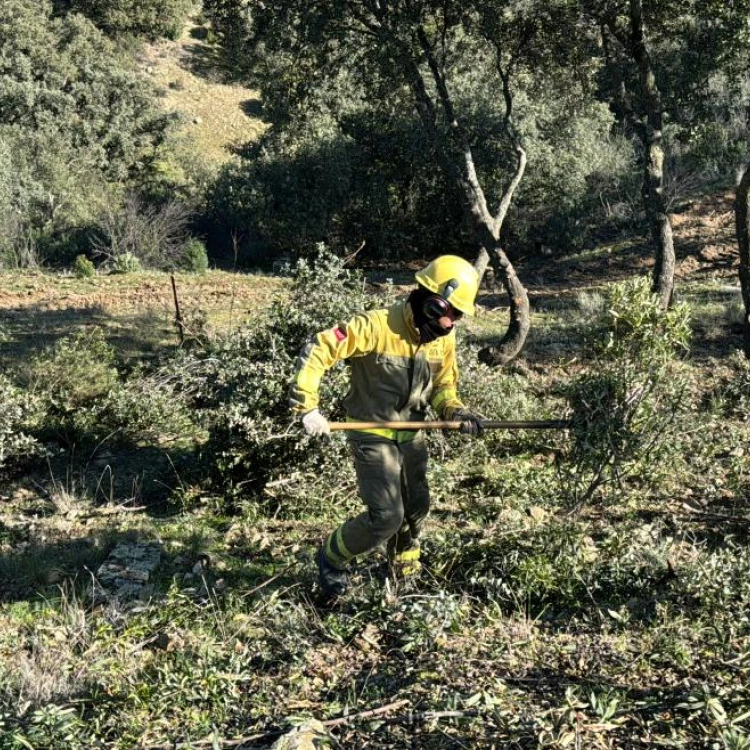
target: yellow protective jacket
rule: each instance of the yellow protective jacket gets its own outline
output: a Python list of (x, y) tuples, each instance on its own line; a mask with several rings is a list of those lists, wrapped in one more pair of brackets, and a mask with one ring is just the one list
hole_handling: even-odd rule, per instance
[[(407, 302), (401, 301), (386, 309), (359, 314), (349, 321), (317, 334), (302, 349), (290, 391), (290, 406), (296, 413), (304, 413), (318, 407), (319, 384), (325, 372), (340, 360), (347, 360), (351, 367), (351, 387), (344, 401), (348, 421), (422, 421), (428, 403), (443, 418), (449, 418), (452, 411), (463, 406), (457, 395), (457, 368), (455, 348), (455, 331), (426, 344), (420, 344), (411, 309)], [(414, 433), (379, 429), (366, 432), (398, 440), (413, 439)]]

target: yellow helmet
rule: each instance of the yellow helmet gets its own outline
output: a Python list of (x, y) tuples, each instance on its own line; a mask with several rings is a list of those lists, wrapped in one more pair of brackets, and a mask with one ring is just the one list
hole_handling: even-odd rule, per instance
[(445, 255), (437, 258), (431, 262), (422, 270), (416, 273), (415, 278), (418, 283), (429, 290), (443, 297), (452, 306), (461, 312), (469, 316), (474, 315), (474, 305), (479, 285), (479, 278), (472, 264), (462, 258), (452, 255)]

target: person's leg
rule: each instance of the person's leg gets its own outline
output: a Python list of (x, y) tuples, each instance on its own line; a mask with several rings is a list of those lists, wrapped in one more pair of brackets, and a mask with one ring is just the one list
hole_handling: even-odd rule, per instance
[[(402, 455), (397, 444), (387, 440), (353, 440), (350, 443), (354, 458), (360, 496), (367, 508), (365, 512), (343, 523), (328, 536), (319, 555), (319, 563), (321, 570), (321, 585), (326, 588), (326, 574), (331, 573), (327, 578), (335, 579), (335, 570), (342, 572), (350, 560), (356, 556), (369, 552), (393, 536), (401, 527), (404, 517), (404, 506), (402, 498)], [(327, 566), (333, 567), (333, 571), (328, 570)]]
[(388, 547), (389, 557), (393, 562), (398, 564), (398, 572), (406, 575), (419, 572), (419, 547), (418, 540), (424, 521), (429, 513), (430, 499), (427, 477), (428, 449), (423, 435), (419, 435), (415, 440), (400, 444), (399, 448), (402, 456), (402, 468), (401, 479), (405, 516), (403, 524), (397, 533), (389, 541)]

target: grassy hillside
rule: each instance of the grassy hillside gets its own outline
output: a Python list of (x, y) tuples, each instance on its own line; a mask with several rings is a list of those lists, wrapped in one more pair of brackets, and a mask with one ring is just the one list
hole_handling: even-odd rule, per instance
[(186, 160), (195, 159), (205, 160), (209, 166), (220, 166), (232, 158), (232, 149), (255, 139), (265, 128), (262, 118), (262, 106), (258, 92), (237, 84), (224, 84), (219, 79), (212, 46), (206, 41), (207, 28), (194, 17), (177, 40), (163, 39), (145, 47), (141, 60), (142, 69), (159, 86), (165, 110), (178, 112), (182, 117)]

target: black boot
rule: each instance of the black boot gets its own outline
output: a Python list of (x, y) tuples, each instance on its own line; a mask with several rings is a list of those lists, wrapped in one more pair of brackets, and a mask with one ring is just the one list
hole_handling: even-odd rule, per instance
[(328, 597), (336, 597), (341, 596), (347, 591), (348, 585), (348, 577), (346, 571), (335, 567), (326, 557), (323, 547), (321, 546), (318, 551), (317, 561), (318, 561), (320, 587), (324, 595)]

